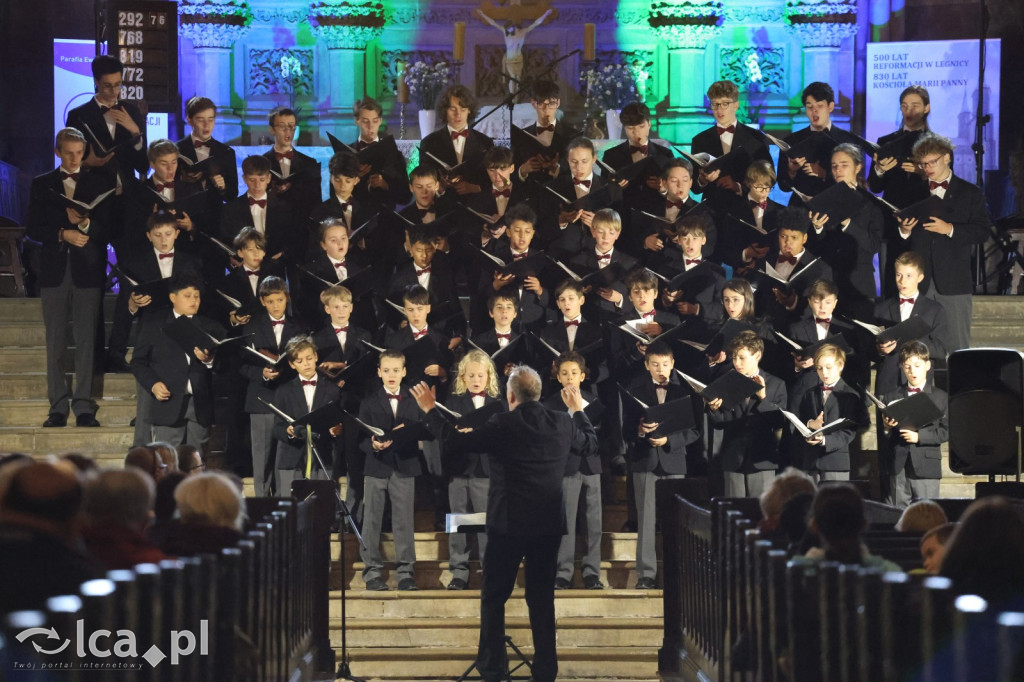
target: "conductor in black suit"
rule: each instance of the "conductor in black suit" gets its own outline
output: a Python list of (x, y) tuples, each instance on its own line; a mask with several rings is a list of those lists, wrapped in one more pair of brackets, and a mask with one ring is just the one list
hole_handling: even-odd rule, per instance
[(552, 682), (557, 674), (555, 635), (554, 590), (558, 549), (566, 528), (561, 484), (570, 452), (583, 458), (597, 453), (597, 436), (584, 412), (579, 388), (565, 387), (561, 395), (571, 414), (547, 409), (539, 401), (542, 385), (539, 375), (530, 367), (518, 366), (510, 374), (507, 387), (508, 412), (494, 415), (484, 426), (469, 433), (459, 433), (441, 412), (435, 410), (435, 396), (424, 382), (410, 389), (420, 408), (426, 412), (425, 426), (451, 450), (484, 450), (490, 452), (490, 484), (487, 509), (487, 545), (481, 600), (481, 632), (476, 664), (482, 678), (490, 682), (504, 679), (507, 663), (505, 647), (504, 606), (513, 589), (519, 565), (525, 558), (526, 594), (535, 651), (532, 671), (534, 681)]

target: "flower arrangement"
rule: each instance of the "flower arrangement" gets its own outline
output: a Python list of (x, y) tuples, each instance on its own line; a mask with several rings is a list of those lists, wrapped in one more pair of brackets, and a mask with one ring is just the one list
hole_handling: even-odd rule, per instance
[(588, 111), (595, 112), (620, 109), (632, 102), (643, 101), (647, 80), (651, 77), (645, 66), (638, 62), (632, 65), (611, 64), (599, 69), (590, 69), (581, 74), (587, 89), (587, 93), (585, 106)]
[(675, 25), (710, 25), (718, 23), (724, 14), (724, 7), (721, 0), (707, 0), (699, 2), (692, 2), (688, 0), (681, 2), (674, 1), (670, 2), (655, 0), (651, 5), (648, 23), (654, 28)]
[(281, 90), (288, 93), (289, 97), (290, 108), (295, 109), (295, 96), (297, 87), (301, 80), (302, 76), (302, 64), (294, 55), (286, 54), (280, 58), (280, 78)]
[(383, 27), (385, 22), (385, 11), (382, 3), (369, 0), (316, 0), (310, 4), (309, 13), (310, 24), (314, 26), (328, 26)]
[(408, 88), (411, 100), (422, 110), (433, 109), (437, 100), (446, 87), (450, 85), (452, 81), (451, 69), (447, 63), (441, 62), (431, 65), (421, 61), (407, 65), (402, 74), (402, 79)]
[(856, 5), (849, 0), (830, 1), (826, 0), (787, 0), (784, 15), (790, 24), (813, 23), (854, 23), (856, 19)]

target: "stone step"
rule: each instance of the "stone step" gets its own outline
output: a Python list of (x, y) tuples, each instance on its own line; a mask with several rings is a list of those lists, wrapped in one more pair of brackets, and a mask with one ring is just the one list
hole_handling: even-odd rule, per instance
[(1024, 320), (1024, 299), (1013, 296), (974, 296), (972, 303), (972, 325), (978, 321), (989, 318), (1014, 318)]
[[(45, 347), (45, 327), (42, 321), (22, 321), (12, 318), (3, 318), (0, 322), (0, 348), (19, 347)], [(105, 329), (104, 338), (108, 338), (112, 324), (111, 318), (108, 316), (105, 321)], [(69, 333), (68, 340), (70, 344), (73, 340), (73, 335)]]
[[(49, 402), (44, 399), (25, 399), (23, 400), (0, 400), (0, 426), (17, 427), (41, 426), (48, 416), (49, 410)], [(136, 404), (134, 400), (102, 399), (97, 401), (98, 409), (95, 417), (105, 426), (120, 426), (127, 427), (136, 414)]]
[[(417, 561), (438, 560), (447, 560), (449, 556), (449, 534), (442, 532), (415, 532), (414, 537)], [(602, 536), (602, 549), (601, 554), (603, 558), (620, 560), (635, 559), (637, 533), (605, 532)], [(381, 536), (382, 559), (389, 562), (395, 562), (395, 548), (392, 534), (386, 533)], [(353, 558), (358, 558), (358, 542), (353, 534), (345, 534), (345, 555), (350, 563)], [(331, 558), (339, 558), (341, 546), (335, 535), (331, 541)], [(577, 550), (582, 549), (585, 542), (582, 536), (577, 536)], [(661, 550), (659, 534), (658, 539), (658, 550)]]
[[(350, 622), (360, 619), (391, 619), (394, 623), (401, 619), (448, 618), (471, 618), (479, 616), (480, 595), (478, 590), (454, 591), (423, 590), (415, 592), (369, 592), (361, 589), (347, 590), (346, 609)], [(561, 619), (586, 617), (663, 618), (663, 596), (661, 590), (606, 589), (601, 591), (575, 590), (558, 591), (555, 595), (556, 618)], [(506, 605), (506, 618), (526, 618), (528, 614), (524, 589), (516, 588)], [(341, 618), (341, 590), (332, 590), (330, 594), (329, 618)]]
[(107, 465), (113, 458), (121, 462), (133, 442), (134, 429), (128, 427), (104, 426), (93, 428), (79, 428), (72, 425), (61, 428), (20, 428), (4, 427), (0, 428), (0, 450), (11, 452), (23, 452), (38, 456), (76, 452), (95, 457), (102, 465)]
[[(453, 647), (369, 649), (348, 649), (353, 671), (372, 670), (374, 675), (382, 679), (409, 678), (409, 670), (414, 670), (417, 675), (427, 679), (456, 678), (465, 672), (476, 658), (477, 647)], [(563, 648), (558, 651), (559, 679), (628, 678), (657, 679), (659, 638), (651, 647), (595, 647)], [(532, 661), (532, 647), (521, 647), (525, 656)], [(526, 670), (520, 670), (516, 674), (525, 676)], [(516, 661), (509, 661), (514, 666)]]
[[(627, 559), (611, 559), (603, 558), (600, 565), (599, 576), (606, 589), (619, 590), (632, 588), (636, 583), (636, 566), (634, 557)], [(415, 574), (417, 585), (421, 590), (445, 590), (452, 577), (447, 560), (417, 560), (415, 567)], [(341, 589), (343, 576), (348, 589), (365, 591), (362, 575), (365, 565), (360, 561), (352, 562), (343, 572), (340, 563), (336, 561), (332, 563), (329, 580), (331, 589)], [(383, 577), (392, 590), (398, 589), (394, 562), (384, 562)], [(469, 587), (478, 590), (481, 585), (479, 562), (470, 561)], [(582, 578), (579, 573), (580, 562), (576, 560), (572, 585), (582, 589)], [(516, 583), (520, 587), (525, 587), (525, 578), (521, 568)], [(659, 569), (663, 562), (658, 561)]]
[[(347, 619), (347, 646), (357, 649), (408, 647), (432, 648), (437, 647), (474, 647), (479, 641), (480, 617), (451, 618), (414, 618), (400, 623), (391, 618), (371, 619)], [(663, 623), (660, 617), (641, 618), (605, 617), (559, 618), (557, 625), (557, 643), (560, 648), (601, 647), (642, 647), (649, 646), (660, 639)], [(532, 646), (532, 637), (528, 618), (506, 618), (506, 632), (518, 646)], [(341, 617), (330, 619), (332, 646), (341, 646)]]
[[(32, 373), (0, 374), (0, 400), (19, 399), (47, 399), (46, 372), (30, 372)], [(121, 374), (108, 373), (95, 376), (93, 391), (93, 398), (134, 400), (136, 395), (136, 382), (132, 374)], [(73, 375), (69, 374), (65, 376), (69, 382), (73, 381)]]

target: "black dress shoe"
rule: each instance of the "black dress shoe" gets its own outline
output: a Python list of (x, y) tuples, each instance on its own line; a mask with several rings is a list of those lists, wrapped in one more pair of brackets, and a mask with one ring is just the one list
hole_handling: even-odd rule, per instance
[(563, 578), (555, 578), (554, 589), (557, 590), (566, 590), (571, 588), (571, 582)]
[(600, 590), (604, 588), (604, 586), (598, 576), (590, 575), (589, 576), (585, 576), (583, 580), (584, 588), (590, 590)]
[(76, 426), (81, 427), (98, 427), (102, 425), (95, 419), (94, 414), (82, 414), (76, 416)]
[(635, 588), (639, 590), (648, 590), (657, 589), (656, 581), (652, 578), (638, 578)]
[(48, 428), (55, 427), (63, 427), (66, 425), (67, 419), (66, 415), (55, 413), (50, 413), (47, 419), (42, 426)]
[(108, 355), (105, 364), (105, 371), (112, 373), (127, 373), (131, 371), (129, 363), (126, 360), (123, 353), (120, 355)]
[(467, 582), (464, 580), (459, 578), (455, 578), (450, 581), (447, 587), (448, 590), (466, 590), (468, 586)]
[(390, 588), (383, 580), (379, 578), (372, 578), (366, 582), (365, 587), (366, 591), (386, 591)]
[(418, 589), (414, 578), (406, 578), (399, 581), (398, 588), (399, 591), (417, 591)]

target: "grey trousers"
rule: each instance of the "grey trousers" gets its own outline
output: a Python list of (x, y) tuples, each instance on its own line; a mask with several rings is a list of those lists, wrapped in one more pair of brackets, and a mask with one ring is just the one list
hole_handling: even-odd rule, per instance
[(393, 536), (395, 545), (397, 577), (399, 581), (406, 578), (414, 578), (415, 551), (414, 536), (414, 511), (415, 477), (402, 476), (394, 472), (387, 478), (364, 476), (364, 511), (362, 531), (366, 549), (361, 551), (361, 557), (364, 563), (363, 577), (364, 581), (382, 577), (383, 560), (380, 548), (381, 529), (386, 501), (390, 497)]
[(949, 343), (948, 352), (970, 347), (972, 310), (973, 306), (973, 300), (971, 294), (953, 295), (944, 295), (937, 292), (933, 282), (928, 291), (923, 295), (940, 303), (946, 311), (949, 333)]
[(136, 411), (133, 442), (133, 447), (147, 445), (154, 441), (153, 434), (153, 426), (149, 421), (149, 409), (151, 404), (154, 399), (151, 392), (136, 380)]
[(895, 507), (904, 508), (908, 507), (911, 502), (924, 499), (937, 499), (940, 495), (940, 479), (924, 479), (916, 478), (911, 470), (905, 468), (891, 476), (891, 499), (887, 502)]
[(176, 424), (168, 426), (153, 425), (153, 440), (158, 441), (164, 441), (175, 447), (184, 444), (194, 445), (205, 453), (208, 436), (208, 428), (200, 424), (196, 420), (193, 396), (186, 396), (186, 409), (184, 415)]
[[(452, 513), (486, 512), (489, 479), (473, 477), (453, 477), (448, 486), (448, 496)], [(453, 579), (469, 580), (469, 565), (470, 557), (469, 534), (452, 532), (448, 534), (449, 544), (449, 568)], [(487, 539), (486, 532), (474, 533), (477, 540), (479, 556), (482, 563), (485, 552)]]
[(582, 494), (585, 518), (585, 533), (586, 547), (581, 564), (581, 577), (600, 576), (602, 525), (601, 482), (599, 474), (585, 475), (579, 472), (562, 479), (562, 486), (567, 526), (567, 534), (562, 537), (559, 547), (557, 559), (558, 564), (556, 578), (562, 578), (571, 582), (573, 577), (575, 568), (574, 564), (576, 544), (576, 527), (580, 499)]
[(659, 475), (653, 472), (639, 472), (633, 471), (633, 484), (638, 514), (638, 527), (636, 557), (636, 579), (647, 578), (654, 579), (657, 574), (656, 529), (656, 481), (660, 479), (669, 479), (684, 478), (683, 475)]
[[(274, 471), (276, 491), (276, 496), (286, 498), (291, 496), (292, 483), (296, 480), (305, 480), (305, 470), (289, 469), (277, 469)], [(312, 477), (315, 480), (327, 480), (327, 477), (318, 465), (314, 467)]]
[(758, 498), (771, 484), (775, 477), (775, 470), (767, 470), (752, 473), (724, 472), (725, 488), (725, 497), (745, 497)]
[[(102, 292), (101, 288), (78, 288), (73, 286), (69, 263), (61, 283), (54, 287), (42, 287), (40, 293), (45, 330), (47, 382), (49, 413), (67, 416), (71, 410), (75, 415), (94, 414), (97, 407), (91, 396), (92, 392), (96, 331)], [(69, 387), (62, 364), (62, 356), (69, 347), (68, 328), (69, 316), (72, 321), (72, 336), (75, 347), (74, 360), (74, 391)]]
[(250, 420), (250, 432), (254, 487), (254, 492), (257, 497), (267, 496), (271, 481), (267, 473), (267, 463), (270, 458), (272, 450), (277, 444), (272, 434), (275, 414), (260, 414), (249, 414)]

